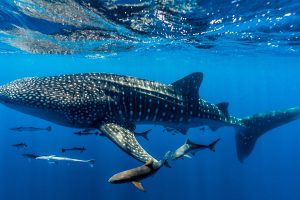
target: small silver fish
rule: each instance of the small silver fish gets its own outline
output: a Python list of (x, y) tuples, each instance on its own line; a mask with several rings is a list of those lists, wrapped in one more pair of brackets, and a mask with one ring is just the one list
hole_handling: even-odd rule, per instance
[(33, 159), (40, 160), (46, 160), (49, 162), (47, 163), (53, 164), (53, 163), (57, 164), (62, 161), (67, 162), (75, 162), (86, 163), (90, 165), (90, 167), (93, 167), (95, 163), (95, 159), (85, 160), (76, 159), (72, 158), (64, 157), (59, 157), (54, 155), (51, 155), (47, 156), (39, 156)]

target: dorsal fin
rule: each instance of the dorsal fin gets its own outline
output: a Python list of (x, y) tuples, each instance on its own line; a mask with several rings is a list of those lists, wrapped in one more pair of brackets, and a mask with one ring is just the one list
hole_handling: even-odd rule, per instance
[(182, 93), (183, 96), (188, 98), (189, 101), (197, 100), (198, 102), (199, 96), (199, 88), (201, 83), (203, 79), (203, 73), (199, 72), (195, 72), (195, 73), (190, 74), (179, 80), (173, 83), (172, 84), (175, 89), (181, 93)]
[(185, 143), (186, 144), (191, 144), (191, 143), (190, 139), (187, 139)]
[(189, 139), (187, 139), (186, 144), (188, 144), (192, 146), (197, 146), (198, 144), (194, 142)]
[(222, 102), (215, 105), (221, 110), (223, 114), (227, 117), (229, 116), (228, 109), (229, 103), (227, 102)]

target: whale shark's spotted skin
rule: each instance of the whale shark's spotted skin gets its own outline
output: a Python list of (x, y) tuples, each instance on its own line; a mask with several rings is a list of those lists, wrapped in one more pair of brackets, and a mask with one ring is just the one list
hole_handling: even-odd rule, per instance
[[(167, 85), (152, 81), (125, 76), (111, 74), (95, 73), (87, 73), (85, 74), (80, 74), (46, 77), (27, 78), (14, 81), (4, 86), (0, 87), (0, 101), (8, 106), (23, 112), (70, 127), (89, 128), (98, 128), (123, 150), (138, 160), (146, 162), (152, 159), (157, 161), (143, 149), (136, 140), (133, 132), (135, 128), (135, 124), (157, 124), (174, 128), (185, 134), (190, 127), (207, 125), (214, 130), (222, 126), (227, 125), (238, 127), (242, 130), (245, 128), (245, 122), (241, 119), (236, 118), (229, 115), (227, 109), (228, 103), (212, 104), (207, 102), (199, 98), (198, 92), (203, 77), (203, 73), (193, 73), (171, 84)], [(241, 134), (241, 138), (250, 136)]]
[[(151, 81), (124, 76), (108, 74), (98, 74), (83, 74), (59, 76), (40, 78), (28, 78), (15, 81), (10, 84), (5, 86), (0, 89), (1, 94), (6, 96), (11, 104), (26, 106), (37, 109), (51, 111), (65, 116), (67, 120), (62, 123), (73, 127), (94, 127), (99, 128), (99, 125), (106, 121), (115, 122), (126, 122), (126, 126), (134, 129), (133, 123), (152, 123), (152, 122), (160, 124), (168, 123), (172, 124), (192, 122), (196, 118), (203, 118), (219, 120), (227, 122), (228, 118), (214, 105), (201, 100), (183, 96), (180, 91), (171, 85), (166, 85)], [(189, 77), (192, 82), (199, 83), (201, 77), (195, 73), (193, 76)]]

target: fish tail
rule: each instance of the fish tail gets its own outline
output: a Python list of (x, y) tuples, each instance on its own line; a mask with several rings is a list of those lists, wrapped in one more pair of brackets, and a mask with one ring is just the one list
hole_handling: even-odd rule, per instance
[(216, 151), (215, 148), (216, 144), (220, 141), (220, 138), (218, 138), (218, 139), (214, 141), (210, 144), (208, 146), (209, 149), (214, 152)]
[(96, 160), (94, 159), (90, 159), (92, 160), (88, 160), (88, 162), (91, 168), (93, 168), (95, 164)]
[(148, 129), (150, 130), (147, 130), (141, 133), (141, 134), (144, 139), (149, 141), (148, 133), (151, 131), (152, 131), (152, 129)]
[(293, 121), (300, 118), (300, 107), (295, 107), (284, 110), (267, 112), (268, 113), (261, 113), (246, 117), (241, 120), (244, 125), (245, 126), (241, 128), (237, 128), (235, 139), (236, 139), (236, 143), (237, 155), (240, 162), (244, 162), (244, 159), (248, 157), (254, 148), (257, 139), (265, 133), (272, 129)]
[(168, 151), (164, 156), (162, 160), (162, 162), (166, 167), (171, 168), (171, 165), (169, 164), (169, 160), (172, 156), (172, 152), (170, 151)]
[(52, 128), (53, 127), (49, 126), (45, 129), (50, 132), (52, 129)]

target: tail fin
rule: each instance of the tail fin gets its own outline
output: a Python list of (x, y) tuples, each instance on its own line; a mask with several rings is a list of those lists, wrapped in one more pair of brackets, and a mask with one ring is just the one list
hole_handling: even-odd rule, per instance
[(170, 163), (169, 165), (169, 160), (171, 157), (172, 156), (172, 152), (170, 151), (168, 151), (164, 156), (162, 160), (162, 164), (169, 168), (171, 168)]
[(92, 160), (88, 160), (88, 162), (91, 168), (93, 168), (96, 161), (95, 159), (90, 159)]
[(291, 108), (284, 110), (268, 112), (269, 113), (260, 113), (255, 115), (249, 116), (243, 119), (242, 118), (242, 122), (245, 126), (245, 128), (238, 129), (236, 135), (236, 141), (237, 155), (240, 162), (243, 162), (245, 158), (249, 156), (253, 149), (258, 138), (270, 130), (300, 118), (300, 107), (294, 107), (296, 108)]
[(215, 148), (216, 144), (220, 141), (220, 138), (218, 138), (218, 139), (214, 141), (210, 144), (209, 143), (208, 147), (211, 151), (215, 152)]
[(67, 150), (63, 148), (61, 149), (62, 153), (63, 153)]
[(53, 127), (49, 126), (45, 129), (50, 132), (52, 129), (52, 128)]
[(150, 130), (147, 130), (143, 132), (140, 133), (140, 134), (145, 140), (149, 141), (148, 134), (151, 130), (152, 132), (152, 129), (148, 129)]

